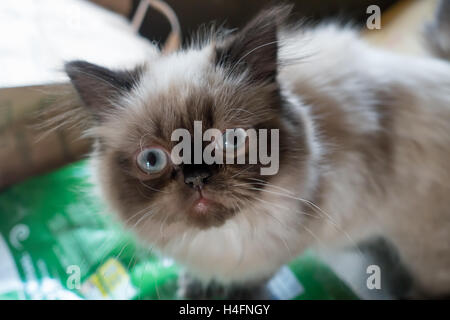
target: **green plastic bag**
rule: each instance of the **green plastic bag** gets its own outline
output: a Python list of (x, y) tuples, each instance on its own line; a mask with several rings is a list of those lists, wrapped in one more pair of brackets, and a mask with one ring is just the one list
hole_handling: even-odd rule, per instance
[[(158, 256), (139, 244), (132, 233), (124, 229), (114, 216), (105, 212), (105, 208), (99, 200), (91, 194), (88, 182), (89, 171), (85, 161), (68, 166), (52, 173), (31, 179), (18, 185), (11, 187), (0, 194), (0, 299), (177, 299), (177, 280), (180, 269), (172, 260)], [(316, 259), (312, 253), (306, 253), (280, 270), (269, 283), (268, 287), (274, 299), (352, 299), (357, 297), (331, 272), (329, 268)]]

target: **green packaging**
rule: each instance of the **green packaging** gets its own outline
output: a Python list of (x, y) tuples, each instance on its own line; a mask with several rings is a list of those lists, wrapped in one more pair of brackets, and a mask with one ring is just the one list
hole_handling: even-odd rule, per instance
[(0, 298), (7, 299), (142, 299), (172, 298), (176, 289), (177, 267), (167, 259), (160, 259), (139, 246), (133, 235), (123, 229), (113, 216), (105, 212), (100, 202), (89, 193), (88, 172), (87, 167), (83, 161), (44, 176), (34, 178), (12, 187), (0, 194)]
[[(105, 212), (105, 207), (90, 191), (88, 182), (89, 168), (84, 161), (67, 166), (49, 174), (34, 178), (12, 187), (0, 193), (0, 299), (176, 299), (178, 273), (180, 269), (172, 260), (158, 256), (139, 244), (132, 233), (124, 229), (114, 216)], [(330, 270), (309, 252), (296, 259), (279, 271), (269, 283), (269, 289), (274, 299), (352, 299), (357, 297)]]

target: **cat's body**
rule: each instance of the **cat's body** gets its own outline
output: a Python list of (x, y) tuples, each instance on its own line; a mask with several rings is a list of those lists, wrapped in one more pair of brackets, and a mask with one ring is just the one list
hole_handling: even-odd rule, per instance
[[(108, 116), (102, 107), (99, 124), (90, 132), (100, 140), (93, 159), (103, 193), (116, 212), (158, 251), (174, 258), (201, 280), (230, 284), (253, 284), (267, 279), (281, 266), (311, 246), (326, 247), (351, 245), (373, 235), (386, 237), (395, 246), (414, 277), (418, 288), (428, 294), (445, 294), (450, 290), (450, 64), (436, 59), (404, 57), (370, 48), (351, 30), (328, 25), (306, 30), (276, 28), (287, 8), (279, 8), (258, 17), (237, 37), (163, 57), (158, 57), (157, 62), (111, 81), (113, 73), (77, 62), (68, 65), (67, 71), (87, 106), (111, 104), (111, 97), (117, 98), (116, 107)], [(147, 178), (138, 173), (129, 158), (135, 151), (170, 138), (170, 132), (179, 127), (190, 128), (193, 120), (207, 121), (206, 126), (237, 127), (251, 124), (259, 127), (280, 128), (280, 171), (274, 176), (262, 177), (247, 167), (214, 168), (210, 184), (203, 186), (220, 205), (211, 204), (210, 211), (215, 220), (191, 220), (190, 198), (194, 193), (180, 179), (188, 174), (184, 167), (167, 173), (167, 177)], [(89, 87), (99, 78), (104, 82), (103, 89), (110, 93), (106, 102), (96, 93), (89, 92)], [(239, 112), (237, 119), (224, 120), (230, 112)], [(146, 142), (155, 136), (159, 139)]]
[(373, 49), (353, 38), (351, 34), (329, 27), (314, 30), (310, 44), (312, 50), (322, 47), (310, 62), (287, 68), (280, 73), (280, 80), (290, 84), (293, 92), (299, 95), (310, 108), (317, 131), (319, 141), (324, 145), (327, 168), (323, 171), (318, 188), (320, 196), (316, 203), (321, 209), (330, 215), (338, 227), (330, 223), (321, 224), (313, 223), (310, 227), (322, 244), (356, 242), (371, 235), (385, 235), (398, 249), (401, 257), (423, 290), (435, 293), (448, 293), (450, 286), (450, 64), (444, 61), (401, 56)]

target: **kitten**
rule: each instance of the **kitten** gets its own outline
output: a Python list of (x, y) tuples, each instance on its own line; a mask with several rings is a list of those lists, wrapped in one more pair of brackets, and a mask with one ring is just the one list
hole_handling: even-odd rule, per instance
[[(92, 119), (89, 134), (96, 139), (92, 161), (103, 196), (118, 215), (152, 248), (174, 259), (187, 268), (194, 278), (227, 286), (249, 286), (260, 283), (271, 277), (278, 268), (312, 246), (345, 246), (373, 236), (383, 236), (397, 248), (422, 293), (432, 295), (449, 293), (450, 286), (450, 65), (443, 60), (402, 56), (372, 48), (360, 40), (355, 31), (328, 23), (315, 27), (289, 26), (286, 22), (291, 6), (278, 6), (263, 11), (237, 33), (211, 36), (203, 45), (194, 45), (173, 54), (150, 57), (147, 64), (128, 71), (114, 71), (82, 61), (67, 62), (65, 69)], [(231, 129), (236, 128), (279, 129), (279, 171), (274, 175), (261, 175), (262, 164), (173, 164), (169, 155), (176, 143), (170, 138), (175, 129), (184, 128), (194, 135), (194, 121), (201, 121), (203, 128)]]

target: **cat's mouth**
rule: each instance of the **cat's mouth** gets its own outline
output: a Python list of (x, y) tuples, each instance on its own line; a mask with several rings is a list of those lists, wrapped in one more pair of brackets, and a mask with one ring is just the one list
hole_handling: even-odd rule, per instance
[(191, 207), (190, 206), (189, 214), (194, 216), (198, 216), (207, 215), (214, 207), (218, 205), (218, 202), (215, 200), (213, 195), (203, 189), (198, 188), (194, 194)]
[(188, 220), (192, 223), (202, 228), (222, 225), (225, 221), (235, 213), (234, 209), (229, 208), (220, 201), (213, 193), (203, 189), (198, 189), (189, 201), (190, 203), (188, 210), (187, 209)]

